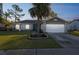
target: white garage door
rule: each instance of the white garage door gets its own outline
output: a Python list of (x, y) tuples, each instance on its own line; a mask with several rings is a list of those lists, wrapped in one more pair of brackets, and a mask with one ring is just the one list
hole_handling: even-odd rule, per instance
[(64, 29), (64, 24), (47, 24), (46, 27), (46, 32), (57, 33), (64, 33), (65, 27)]

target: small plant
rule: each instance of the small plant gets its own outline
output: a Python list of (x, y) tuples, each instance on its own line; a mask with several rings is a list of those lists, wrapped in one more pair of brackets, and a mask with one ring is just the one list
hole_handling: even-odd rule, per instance
[(64, 43), (68, 44), (72, 44), (71, 43), (70, 41), (64, 41)]

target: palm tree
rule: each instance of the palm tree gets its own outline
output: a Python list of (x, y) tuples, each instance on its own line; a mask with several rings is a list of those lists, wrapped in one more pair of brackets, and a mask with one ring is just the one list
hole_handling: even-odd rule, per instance
[(38, 21), (37, 24), (37, 32), (40, 33), (41, 29), (41, 24), (43, 19), (46, 19), (46, 17), (49, 17), (51, 13), (51, 11), (50, 4), (48, 3), (33, 3), (33, 7), (30, 9), (29, 10), (30, 14), (32, 18), (36, 17)]

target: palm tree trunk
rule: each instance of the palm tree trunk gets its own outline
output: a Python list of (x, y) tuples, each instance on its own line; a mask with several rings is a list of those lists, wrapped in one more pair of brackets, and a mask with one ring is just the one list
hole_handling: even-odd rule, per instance
[(41, 33), (41, 23), (39, 19), (38, 18), (37, 27), (37, 32), (40, 33)]

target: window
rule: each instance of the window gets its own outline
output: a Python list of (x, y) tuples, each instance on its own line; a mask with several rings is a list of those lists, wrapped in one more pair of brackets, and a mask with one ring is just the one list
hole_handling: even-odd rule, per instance
[(30, 25), (28, 24), (26, 24), (26, 29), (30, 29)]
[(18, 23), (16, 26), (17, 31), (18, 30), (20, 29), (20, 25)]

